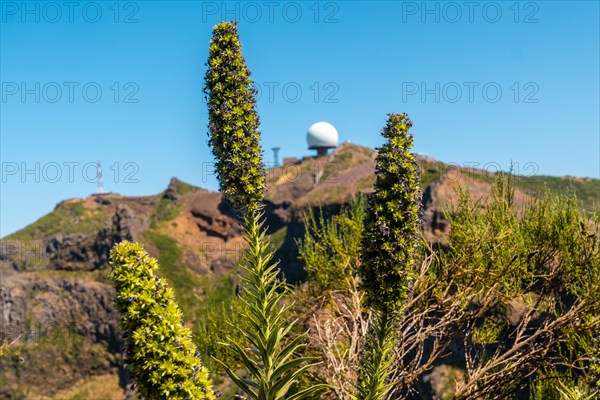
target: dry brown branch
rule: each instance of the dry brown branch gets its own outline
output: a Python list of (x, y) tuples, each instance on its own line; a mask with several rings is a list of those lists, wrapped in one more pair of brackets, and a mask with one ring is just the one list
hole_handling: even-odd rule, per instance
[(498, 346), (496, 350), (484, 360), (481, 356), (483, 351), (477, 351), (466, 336), (465, 343), (467, 361), (467, 380), (456, 387), (455, 398), (464, 400), (481, 398), (492, 399), (503, 399), (513, 392), (523, 380), (533, 375), (545, 365), (552, 363), (552, 358), (546, 356), (564, 340), (559, 333), (562, 329), (580, 323), (579, 316), (589, 308), (589, 304), (584, 301), (579, 301), (566, 312), (557, 318), (547, 318), (537, 326), (531, 322), (536, 311), (533, 307), (522, 317), (510, 338), (504, 341), (504, 346)]
[(313, 314), (314, 323), (316, 334), (314, 338), (314, 344), (318, 350), (325, 366), (317, 372), (319, 381), (325, 382), (334, 387), (333, 391), (337, 399), (346, 400), (351, 398), (356, 383), (359, 358), (363, 339), (366, 335), (370, 321), (370, 314), (363, 314), (361, 305), (362, 295), (357, 288), (356, 277), (349, 285), (350, 289), (344, 293), (338, 292), (332, 295), (332, 299), (335, 303), (336, 307), (328, 318), (324, 319)]
[[(551, 353), (565, 340), (561, 332), (566, 327), (576, 327), (583, 323), (579, 317), (597, 306), (580, 300), (561, 313), (541, 312), (542, 304), (556, 304), (556, 288), (551, 286), (554, 279), (564, 272), (560, 265), (554, 265), (546, 278), (549, 283), (532, 304), (526, 304), (516, 323), (504, 329), (504, 336), (492, 345), (476, 343), (472, 338), (482, 320), (501, 309), (508, 307), (509, 300), (499, 288), (497, 282), (484, 284), (474, 275), (458, 284), (459, 277), (451, 264), (443, 270), (432, 273), (432, 256), (423, 262), (399, 323), (397, 347), (395, 351), (395, 368), (393, 379), (396, 385), (391, 398), (403, 398), (415, 393), (415, 386), (425, 373), (449, 357), (462, 358), (466, 368), (465, 382), (456, 382), (455, 399), (505, 399), (530, 377), (544, 367), (560, 365), (564, 360)], [(527, 293), (529, 288), (523, 288), (523, 293)], [(569, 369), (576, 366), (569, 364)]]

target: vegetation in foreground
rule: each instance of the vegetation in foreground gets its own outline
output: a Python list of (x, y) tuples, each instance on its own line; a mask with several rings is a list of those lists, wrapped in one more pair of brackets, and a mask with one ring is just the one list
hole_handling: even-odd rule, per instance
[[(414, 270), (414, 277), (397, 323), (392, 362), (387, 380), (392, 386), (387, 398), (503, 399), (508, 398), (555, 399), (594, 398), (600, 383), (600, 366), (598, 357), (600, 272), (599, 213), (590, 219), (577, 208), (577, 199), (571, 194), (556, 195), (549, 192), (523, 207), (515, 205), (511, 177), (499, 178), (490, 195), (492, 201), (483, 208), (463, 190), (458, 208), (447, 212), (452, 227), (448, 247), (432, 250), (424, 240)], [(360, 266), (360, 247), (356, 242), (363, 234), (365, 213), (363, 200), (358, 198), (348, 210), (328, 221), (308, 216), (309, 228), (299, 250), (309, 272), (308, 287), (297, 291), (306, 308), (317, 309), (311, 318), (316, 331), (310, 351), (321, 356), (326, 367), (318, 370), (314, 379), (332, 384), (335, 388), (329, 399), (352, 399), (355, 393), (346, 393), (347, 382), (357, 382), (363, 336), (373, 322), (372, 313), (366, 312), (356, 273)], [(447, 378), (434, 386), (431, 382), (435, 370), (447, 372)]]
[[(452, 227), (448, 248), (432, 249), (417, 237), (419, 195), (417, 167), (411, 153), (410, 121), (405, 114), (391, 114), (383, 134), (388, 141), (379, 155), (375, 191), (366, 204), (358, 200), (354, 208), (332, 221), (313, 222), (301, 247), (314, 291), (295, 290), (296, 303), (284, 282), (279, 279), (265, 235), (262, 210), (265, 183), (253, 91), (234, 23), (217, 24), (210, 47), (206, 91), (209, 97), (209, 129), (222, 191), (239, 212), (248, 248), (242, 264), (244, 284), (234, 311), (236, 326), (221, 327), (221, 332), (233, 332), (220, 353), (238, 359), (234, 366), (227, 360), (216, 360), (246, 397), (263, 400), (326, 398), (357, 399), (390, 399), (422, 396), (427, 373), (441, 364), (454, 366), (454, 378), (441, 389), (440, 397), (459, 399), (502, 399), (516, 395), (534, 398), (585, 398), (596, 394), (600, 383), (598, 359), (600, 284), (599, 216), (581, 216), (575, 198), (547, 195), (518, 211), (514, 204), (514, 188), (510, 177), (497, 180), (490, 203), (483, 209), (464, 191), (458, 208), (447, 212)], [(172, 291), (151, 274), (157, 265), (135, 244), (123, 243), (112, 250), (113, 278), (117, 291), (117, 306), (122, 313), (137, 391), (147, 398), (213, 398), (212, 385), (181, 322), (181, 314), (172, 297)], [(323, 316), (311, 323), (316, 332), (306, 335), (306, 326), (312, 326), (302, 309), (316, 303)]]

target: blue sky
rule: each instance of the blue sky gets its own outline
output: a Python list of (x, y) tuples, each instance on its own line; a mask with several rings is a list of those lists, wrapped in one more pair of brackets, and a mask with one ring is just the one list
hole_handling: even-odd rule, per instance
[(266, 162), (272, 162), (271, 146), (281, 146), (280, 157), (308, 155), (304, 134), (309, 125), (322, 119), (336, 125), (342, 140), (376, 148), (383, 143), (379, 134), (389, 112), (408, 112), (414, 122), (415, 151), (455, 164), (507, 169), (513, 161), (523, 174), (571, 175), (600, 178), (599, 75), (599, 5), (598, 1), (476, 2), (292, 2), (150, 1), (128, 2), (1, 2), (0, 38), (1, 109), (0, 113), (2, 177), (0, 237), (16, 231), (46, 214), (62, 199), (88, 196), (96, 190), (94, 162), (102, 160), (105, 189), (127, 195), (156, 194), (166, 187), (171, 176), (216, 191), (218, 182), (208, 172), (212, 157), (207, 144), (207, 112), (201, 91), (212, 26), (223, 19), (238, 20), (244, 54), (260, 92), (258, 104)]

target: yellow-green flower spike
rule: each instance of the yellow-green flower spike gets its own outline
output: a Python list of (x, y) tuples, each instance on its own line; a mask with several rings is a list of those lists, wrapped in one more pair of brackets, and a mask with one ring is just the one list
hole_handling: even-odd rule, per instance
[(182, 314), (175, 301), (173, 292), (164, 279), (157, 277), (154, 273), (158, 268), (158, 262), (146, 253), (140, 244), (124, 241), (115, 246), (110, 253), (110, 262), (112, 267), (111, 278), (116, 289), (115, 306), (122, 316), (120, 325), (125, 339), (126, 362), (130, 363), (135, 386), (141, 397), (147, 400), (172, 399), (186, 399), (211, 400), (215, 398), (208, 372), (202, 365), (195, 345), (191, 339), (191, 331), (182, 324)]
[(204, 92), (208, 99), (209, 123), (209, 143), (216, 161), (215, 169), (220, 183), (220, 190), (235, 207), (242, 210), (255, 207), (263, 199), (266, 185), (264, 168), (260, 143), (259, 118), (256, 110), (255, 89), (243, 56), (236, 23), (232, 22), (222, 22), (214, 27), (212, 39), (210, 43)]

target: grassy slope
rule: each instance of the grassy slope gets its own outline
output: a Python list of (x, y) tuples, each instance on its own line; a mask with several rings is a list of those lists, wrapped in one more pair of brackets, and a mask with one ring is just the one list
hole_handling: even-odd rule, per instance
[(174, 289), (177, 302), (182, 310), (186, 319), (195, 320), (198, 313), (202, 311), (206, 303), (223, 296), (222, 292), (231, 290), (225, 284), (229, 281), (220, 282), (222, 283), (214, 282), (207, 277), (197, 275), (193, 273), (191, 268), (184, 263), (182, 250), (175, 240), (171, 237), (153, 230), (149, 230), (144, 233), (143, 238), (143, 242), (150, 243), (156, 247), (159, 253), (157, 258), (160, 266), (159, 274), (165, 278)]
[(519, 177), (515, 183), (517, 188), (529, 194), (535, 195), (541, 193), (546, 188), (554, 192), (563, 192), (569, 190), (574, 190), (582, 208), (587, 211), (591, 211), (600, 207), (600, 180), (590, 179), (582, 179), (570, 177), (537, 176), (533, 177)]
[(85, 207), (83, 200), (77, 200), (59, 205), (56, 209), (41, 218), (40, 219), (6, 238), (9, 240), (18, 240), (26, 243), (41, 239), (43, 237), (52, 234), (61, 233), (67, 235), (81, 233), (89, 233), (98, 231), (110, 218), (110, 211), (104, 207), (99, 207), (91, 209)]
[[(525, 193), (536, 197), (542, 194), (546, 189), (552, 192), (557, 192), (574, 191), (578, 198), (581, 208), (587, 211), (597, 209), (600, 205), (600, 180), (588, 178), (562, 177), (539, 175), (532, 176), (517, 176), (515, 180), (515, 188)], [(441, 162), (435, 161), (428, 159), (421, 159), (422, 173), (422, 186), (423, 188), (441, 178), (448, 169), (448, 165)], [(481, 170), (468, 170), (464, 169), (459, 173), (469, 178), (491, 183), (495, 181), (497, 174), (493, 173), (487, 173)], [(458, 176), (455, 172), (452, 177)]]

